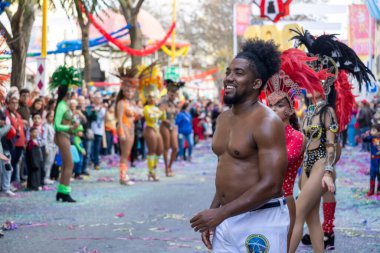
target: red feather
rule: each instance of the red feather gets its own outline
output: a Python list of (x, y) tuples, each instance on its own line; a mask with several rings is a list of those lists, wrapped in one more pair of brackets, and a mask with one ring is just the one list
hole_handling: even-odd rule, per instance
[(335, 81), (336, 99), (335, 105), (337, 118), (339, 126), (339, 131), (343, 131), (348, 123), (350, 122), (352, 115), (352, 111), (355, 101), (355, 97), (352, 93), (353, 86), (349, 83), (347, 74), (348, 73), (344, 70), (339, 71), (337, 80)]
[[(324, 90), (321, 81), (326, 79), (328, 75), (332, 75), (327, 72), (327, 69), (324, 69), (319, 72), (314, 71), (307, 63), (315, 61), (318, 59), (315, 57), (310, 57), (304, 52), (298, 49), (293, 48), (284, 51), (281, 56), (281, 61), (280, 74), (273, 77), (268, 81), (267, 85), (267, 89), (268, 97), (274, 92), (278, 93), (280, 96), (286, 94), (288, 98), (293, 100), (294, 95), (302, 89), (306, 90), (314, 96), (315, 92), (320, 93), (324, 98)], [(291, 83), (291, 81), (295, 84), (289, 85), (285, 85), (285, 83)], [(281, 75), (281, 71), (284, 71), (285, 76)], [(279, 81), (280, 87), (276, 86)]]

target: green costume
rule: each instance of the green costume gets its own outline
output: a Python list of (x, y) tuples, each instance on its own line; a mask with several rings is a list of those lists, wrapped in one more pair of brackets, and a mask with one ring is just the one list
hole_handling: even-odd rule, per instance
[[(52, 82), (50, 84), (50, 90), (53, 90), (62, 86), (68, 86), (67, 92), (70, 92), (70, 86), (81, 86), (82, 82), (81, 74), (78, 70), (73, 67), (60, 66), (53, 74), (52, 78)], [(68, 138), (70, 138), (70, 125), (65, 125), (61, 123), (65, 120), (68, 121), (72, 121), (73, 117), (72, 113), (67, 104), (64, 100), (58, 102), (54, 118), (54, 128), (56, 132), (62, 134)], [(59, 184), (57, 194), (57, 201), (60, 194), (69, 195), (71, 192), (71, 187), (63, 184)], [(75, 202), (75, 200), (67, 202)]]

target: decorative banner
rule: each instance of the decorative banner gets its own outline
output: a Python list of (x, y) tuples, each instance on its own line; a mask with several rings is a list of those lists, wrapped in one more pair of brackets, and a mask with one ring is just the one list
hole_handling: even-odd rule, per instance
[(179, 68), (174, 66), (168, 66), (167, 68), (166, 66), (164, 77), (165, 81), (167, 79), (173, 80), (172, 81), (176, 82), (180, 80), (180, 77)]
[(260, 9), (261, 17), (266, 17), (268, 18), (275, 23), (279, 21), (280, 19), (281, 18), (286, 16), (289, 15), (289, 6), (291, 2), (291, 0), (254, 0), (254, 2)]
[(367, 0), (367, 5), (370, 12), (371, 16), (377, 20), (380, 20), (380, 0)]
[(237, 4), (236, 7), (236, 34), (239, 36), (243, 36), (246, 29), (250, 24), (251, 10), (251, 9), (250, 5), (242, 4)]
[[(369, 52), (369, 46), (370, 32), (369, 30), (370, 16), (366, 5), (350, 5), (349, 8), (349, 19), (350, 31), (349, 35), (350, 35), (349, 39), (350, 45), (356, 53), (360, 56), (368, 56)], [(372, 52), (374, 52), (374, 45), (375, 23), (372, 27)]]
[(114, 38), (109, 34), (105, 31), (105, 29), (100, 26), (91, 13), (88, 13), (84, 8), (81, 1), (78, 1), (79, 7), (81, 9), (82, 13), (84, 13), (94, 26), (107, 40), (116, 46), (122, 51), (126, 52), (128, 54), (136, 56), (140, 56), (140, 57), (149, 55), (157, 51), (163, 46), (174, 30), (176, 24), (174, 23), (173, 22), (168, 32), (162, 40), (160, 41), (155, 45), (145, 49), (139, 50), (134, 49), (130, 47), (125, 46), (124, 43)]

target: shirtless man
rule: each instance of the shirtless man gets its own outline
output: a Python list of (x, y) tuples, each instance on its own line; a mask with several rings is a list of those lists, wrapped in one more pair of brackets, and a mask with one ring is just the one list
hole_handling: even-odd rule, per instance
[(267, 107), (258, 101), (258, 97), (267, 80), (280, 69), (280, 54), (273, 42), (267, 42), (260, 40), (248, 40), (227, 69), (224, 84), (225, 93), (224, 98), (224, 103), (232, 105), (231, 109), (223, 113), (218, 117), (212, 145), (213, 152), (218, 156), (218, 163), (216, 175), (216, 192), (210, 208), (195, 215), (190, 221), (193, 229), (202, 233), (202, 240), (207, 247), (218, 253), (251, 252), (268, 252), (285, 253), (287, 249), (287, 235), (289, 224), (289, 214), (282, 190), (282, 184), (285, 171), (287, 167), (287, 156), (284, 127), (280, 118)]

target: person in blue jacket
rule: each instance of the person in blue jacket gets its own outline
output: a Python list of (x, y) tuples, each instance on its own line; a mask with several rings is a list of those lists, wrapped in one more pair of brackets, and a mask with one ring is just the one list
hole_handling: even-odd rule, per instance
[(186, 140), (188, 144), (188, 161), (191, 161), (192, 150), (194, 142), (193, 137), (192, 121), (192, 117), (190, 113), (188, 111), (188, 103), (185, 103), (182, 107), (180, 112), (177, 116), (175, 120), (175, 123), (178, 127), (179, 149), (179, 153), (181, 157), (185, 157), (184, 149), (184, 145), (185, 141)]

